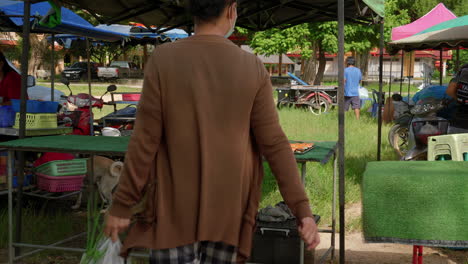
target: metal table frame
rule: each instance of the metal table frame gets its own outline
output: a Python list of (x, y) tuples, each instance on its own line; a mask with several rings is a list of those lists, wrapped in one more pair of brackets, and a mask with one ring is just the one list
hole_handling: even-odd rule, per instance
[[(16, 147), (12, 148), (8, 148), (8, 228), (8, 252), (9, 254), (8, 263), (13, 264), (13, 262), (44, 250), (55, 250), (85, 253), (85, 249), (80, 248), (62, 247), (60, 245), (86, 235), (86, 232), (78, 234), (48, 245), (43, 245), (23, 243), (20, 241), (13, 241), (13, 188), (12, 184), (13, 174), (13, 162), (16, 151), (29, 152), (54, 152), (78, 154), (84, 155), (89, 157), (90, 161), (89, 167), (93, 168), (94, 156), (98, 155), (109, 156), (117, 156), (121, 157), (125, 156), (126, 152), (90, 151), (79, 151), (53, 147), (42, 148), (26, 147)], [(331, 229), (327, 230), (320, 229), (319, 232), (331, 234), (331, 244), (327, 251), (320, 257), (319, 263), (324, 263), (330, 254), (333, 261), (334, 257), (336, 222), (336, 213), (337, 173), (337, 154), (336, 156), (337, 144), (329, 152), (329, 153), (322, 161), (300, 159), (296, 156), (297, 163), (301, 165), (301, 180), (305, 184), (306, 172), (306, 164), (309, 162), (319, 162), (326, 165), (332, 156), (334, 161), (333, 170), (333, 186), (332, 209), (332, 225)], [(96, 195), (95, 191), (93, 170), (90, 170), (87, 175), (89, 179), (89, 190), (92, 200), (93, 195)], [(15, 255), (15, 248), (30, 248), (34, 250), (18, 256)], [(305, 247), (303, 242), (301, 242), (301, 264), (304, 264), (304, 251)], [(131, 254), (134, 256), (144, 256), (141, 254)], [(22, 192), (22, 186), (17, 189)]]
[[(301, 165), (301, 179), (304, 185), (307, 173), (306, 166), (307, 162), (319, 162), (323, 165), (327, 164), (333, 155), (333, 181), (332, 214), (332, 224), (331, 229), (319, 229), (319, 233), (326, 233), (331, 234), (331, 245), (327, 250), (320, 258), (318, 262), (320, 264), (324, 263), (329, 255), (331, 256), (332, 263), (335, 257), (335, 244), (336, 222), (336, 215), (337, 177), (337, 153), (338, 143), (330, 151), (328, 155), (322, 161), (304, 160), (296, 157), (297, 163)], [(304, 262), (304, 254), (305, 246), (303, 241), (301, 239), (301, 254), (300, 263), (303, 264)]]
[[(58, 128), (38, 129), (26, 129), (25, 134), (26, 137), (38, 136), (57, 135), (70, 133), (74, 130), (70, 127), (56, 127)], [(0, 135), (10, 136), (14, 137), (18, 137), (19, 135), (19, 129), (17, 129), (9, 127), (10, 128), (0, 128)]]
[[(89, 166), (92, 168), (94, 164), (94, 156), (100, 155), (107, 156), (125, 156), (125, 152), (92, 151), (78, 151), (52, 147), (48, 148), (13, 147), (15, 148), (8, 148), (8, 180), (7, 178), (8, 186), (8, 263), (12, 264), (17, 260), (21, 259), (44, 250), (55, 250), (75, 252), (85, 252), (85, 249), (79, 248), (62, 247), (58, 246), (88, 234), (86, 232), (78, 234), (48, 245), (43, 245), (23, 243), (20, 241), (13, 241), (13, 188), (12, 184), (13, 174), (13, 162), (16, 151), (27, 152), (51, 152), (68, 153), (85, 155), (89, 157)], [(89, 187), (89, 191), (91, 194), (91, 201), (94, 201), (93, 197), (97, 194), (95, 191), (93, 170), (90, 170), (87, 175), (90, 182)], [(16, 256), (15, 252), (15, 248), (27, 248), (36, 249), (22, 255)], [(22, 186), (18, 187), (18, 191), (22, 192)]]

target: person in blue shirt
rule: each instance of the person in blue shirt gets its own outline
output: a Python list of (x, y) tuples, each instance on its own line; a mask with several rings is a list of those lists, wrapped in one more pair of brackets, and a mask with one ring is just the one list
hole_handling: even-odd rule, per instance
[(345, 82), (345, 110), (348, 111), (350, 106), (351, 106), (355, 113), (357, 119), (359, 120), (360, 116), (360, 109), (361, 105), (359, 95), (359, 89), (360, 83), (362, 79), (362, 75), (361, 70), (355, 67), (355, 61), (354, 57), (348, 57), (346, 61), (347, 67), (344, 74)]

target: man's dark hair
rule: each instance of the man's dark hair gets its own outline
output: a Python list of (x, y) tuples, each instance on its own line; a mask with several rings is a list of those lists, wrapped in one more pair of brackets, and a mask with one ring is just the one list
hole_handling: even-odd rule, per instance
[(348, 57), (346, 60), (347, 65), (355, 65), (356, 62), (354, 57)]
[(222, 13), (225, 8), (230, 5), (236, 2), (236, 0), (190, 0), (189, 3), (191, 15), (195, 18), (201, 21), (205, 22), (209, 22), (219, 17)]

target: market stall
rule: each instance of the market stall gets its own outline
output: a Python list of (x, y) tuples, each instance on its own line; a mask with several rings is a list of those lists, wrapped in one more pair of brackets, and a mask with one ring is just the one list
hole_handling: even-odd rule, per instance
[[(90, 167), (93, 167), (92, 161), (96, 155), (119, 157), (125, 156), (130, 137), (91, 137), (71, 135), (66, 136), (36, 137), (0, 143), (0, 148), (8, 149), (9, 153), (8, 158), (8, 162), (10, 166), (8, 178), (12, 179), (14, 175), (10, 165), (14, 163), (15, 152), (53, 152), (78, 154), (89, 158)], [(327, 257), (331, 255), (333, 259), (334, 252), (336, 220), (335, 216), (337, 184), (336, 169), (336, 156), (337, 142), (313, 142), (313, 148), (303, 154), (295, 154), (296, 160), (301, 166), (301, 177), (303, 182), (305, 182), (306, 176), (306, 167), (308, 162), (318, 162), (322, 164), (327, 164), (333, 157), (334, 161), (333, 185), (332, 222), (331, 230), (320, 230), (321, 232), (330, 233), (332, 236), (331, 244), (318, 263), (325, 263)], [(60, 245), (82, 236), (84, 234), (78, 234), (48, 245), (43, 245), (23, 243), (21, 239), (13, 241), (13, 191), (12, 181), (9, 181), (8, 189), (9, 201), (9, 240), (10, 264), (14, 261), (38, 252), (37, 250), (25, 254), (21, 256), (15, 256), (13, 248), (52, 249), (76, 252), (84, 252), (85, 248), (67, 248)], [(89, 185), (86, 187), (92, 194), (94, 190), (94, 176), (92, 170), (88, 172)], [(304, 245), (301, 243), (301, 263), (303, 263), (304, 249)], [(65, 194), (61, 197), (67, 197), (71, 194)]]
[[(380, 65), (382, 65), (383, 45), (383, 12), (384, 8), (382, 0), (367, 0), (361, 1), (345, 0), (331, 1), (327, 0), (315, 1), (250, 1), (242, 0), (240, 4), (239, 17), (238, 22), (240, 26), (254, 30), (262, 30), (274, 27), (287, 27), (306, 22), (312, 22), (338, 20), (339, 44), (339, 60), (344, 62), (344, 24), (345, 20), (362, 23), (381, 23), (381, 54)], [(68, 2), (84, 8), (94, 14), (101, 14), (97, 17), (103, 23), (110, 24), (132, 18), (146, 25), (158, 25), (155, 33), (163, 33), (174, 28), (191, 28), (192, 22), (185, 14), (183, 3), (178, 1), (161, 3), (157, 1), (128, 1), (124, 4), (120, 1), (107, 0), (103, 1), (83, 0), (79, 1), (56, 1), (60, 2)], [(344, 183), (345, 179), (344, 154), (344, 65), (339, 64), (339, 131), (338, 154), (339, 187), (340, 215), (340, 226), (345, 226), (344, 215), (345, 196)], [(345, 263), (345, 229), (340, 228), (340, 263)], [(25, 14), (29, 15), (29, 2), (41, 2), (25, 0)], [(26, 21), (23, 33), (27, 36), (29, 32), (29, 19)], [(380, 67), (380, 90), (382, 90), (382, 67)], [(19, 148), (8, 146), (13, 149), (23, 150), (30, 149), (25, 147)], [(57, 151), (57, 149), (49, 149), (50, 145), (40, 150), (48, 150)], [(29, 44), (26, 40), (24, 47), (25, 51), (29, 48)], [(10, 254), (12, 254), (13, 241), (11, 240)], [(332, 252), (336, 248), (333, 244)], [(10, 237), (12, 240), (12, 234), (10, 230)], [(11, 255), (10, 259), (15, 258)]]

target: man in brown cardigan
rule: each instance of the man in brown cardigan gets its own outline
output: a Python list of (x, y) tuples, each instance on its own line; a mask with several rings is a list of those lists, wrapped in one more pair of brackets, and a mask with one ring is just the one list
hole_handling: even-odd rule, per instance
[(146, 209), (131, 228), (124, 242), (123, 253), (132, 248), (151, 248), (151, 263), (243, 263), (250, 255), (255, 219), (261, 194), (261, 185), (263, 176), (262, 155), (267, 159), (276, 178), (282, 195), (298, 221), (301, 236), (310, 249), (316, 248), (320, 240), (307, 197), (299, 176), (297, 165), (287, 138), (281, 128), (275, 107), (270, 77), (261, 61), (254, 55), (243, 51), (227, 39), (234, 29), (237, 16), (237, 4), (235, 0), (192, 0), (191, 10), (195, 18), (195, 35), (174, 43), (158, 46), (146, 65), (143, 92), (139, 105), (135, 130), (129, 145), (122, 176), (106, 221), (105, 233), (116, 241), (118, 234), (129, 227), (133, 207), (147, 195)]

